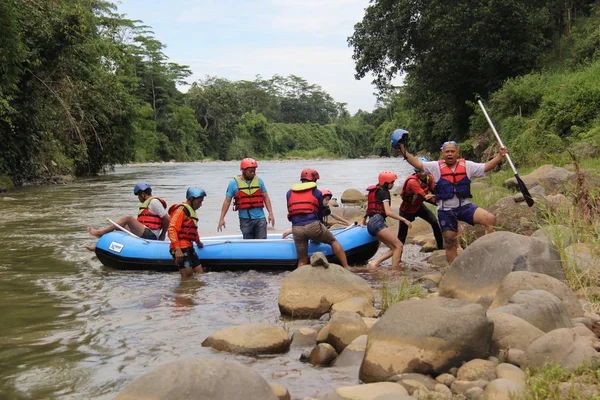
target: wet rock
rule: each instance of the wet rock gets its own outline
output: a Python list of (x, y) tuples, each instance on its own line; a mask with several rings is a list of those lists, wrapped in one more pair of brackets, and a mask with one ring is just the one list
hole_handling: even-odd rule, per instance
[(318, 332), (314, 329), (310, 328), (299, 328), (292, 336), (291, 347), (302, 347), (315, 346)]
[(321, 343), (315, 346), (308, 357), (308, 362), (312, 365), (316, 366), (321, 365), (327, 366), (339, 355), (335, 350), (330, 344), (326, 343)]
[(328, 268), (300, 267), (289, 274), (283, 281), (279, 294), (278, 302), (281, 313), (296, 318), (318, 318), (329, 311), (333, 304), (354, 297), (365, 297), (369, 302), (374, 303), (374, 292), (368, 282), (354, 273), (350, 272), (335, 264), (330, 264)]
[(279, 400), (291, 400), (291, 398), (290, 394), (288, 390), (285, 386), (277, 384), (271, 383), (270, 385), (272, 389), (274, 394), (276, 395)]
[(333, 363), (333, 366), (338, 367), (359, 367), (363, 359), (367, 341), (367, 335), (361, 335), (355, 339), (347, 346), (344, 349), (341, 353), (335, 360)]
[(141, 376), (129, 384), (117, 395), (116, 400), (178, 399), (198, 398), (216, 400), (246, 399), (253, 400), (278, 400), (271, 387), (264, 378), (250, 368), (233, 362), (216, 359), (185, 359), (163, 365)]
[(368, 328), (358, 313), (347, 311), (339, 311), (333, 315), (328, 325), (330, 326), (328, 336), (327, 334), (326, 342), (332, 345), (339, 354), (340, 352), (354, 340), (360, 336), (367, 334)]
[(283, 328), (261, 323), (245, 324), (224, 329), (210, 336), (202, 342), (202, 347), (210, 347), (216, 350), (239, 354), (253, 355), (260, 354), (269, 354), (282, 353), (288, 351), (291, 341), (287, 333)]

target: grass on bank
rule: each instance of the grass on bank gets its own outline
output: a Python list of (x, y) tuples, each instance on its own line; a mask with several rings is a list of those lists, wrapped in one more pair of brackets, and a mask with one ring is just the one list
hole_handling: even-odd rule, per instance
[[(600, 386), (600, 362), (581, 366), (572, 372), (561, 366), (556, 364), (547, 365), (543, 368), (539, 369), (530, 368), (526, 370), (528, 376), (527, 383), (527, 392), (522, 396), (517, 397), (520, 400), (539, 400), (543, 399), (552, 400), (578, 400), (589, 399), (600, 400), (600, 394), (594, 394), (587, 390), (588, 385), (593, 385), (598, 389)], [(567, 384), (562, 387), (561, 391), (561, 384)]]
[(412, 284), (407, 277), (402, 277), (395, 287), (391, 286), (389, 281), (384, 281), (380, 290), (381, 296), (381, 315), (390, 307), (394, 304), (415, 297), (422, 297), (425, 295), (425, 291), (421, 286)]

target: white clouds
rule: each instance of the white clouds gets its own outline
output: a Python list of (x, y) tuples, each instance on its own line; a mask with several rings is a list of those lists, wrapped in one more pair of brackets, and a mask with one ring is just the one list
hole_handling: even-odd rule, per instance
[(276, 74), (284, 76), (292, 74), (302, 77), (312, 84), (318, 84), (337, 101), (348, 103), (348, 110), (353, 113), (360, 109), (371, 111), (375, 105), (374, 89), (370, 83), (371, 76), (359, 81), (354, 80), (354, 62), (352, 58), (352, 49), (347, 46), (347, 37), (352, 35), (354, 25), (362, 19), (368, 0), (256, 0), (252, 1), (232, 0), (159, 0), (151, 8), (142, 0), (122, 0), (125, 12), (133, 18), (138, 18), (155, 28), (156, 38), (167, 45), (166, 53), (173, 61), (190, 66), (194, 74), (189, 81), (201, 79), (208, 74), (232, 80), (253, 80), (257, 74), (267, 79)]

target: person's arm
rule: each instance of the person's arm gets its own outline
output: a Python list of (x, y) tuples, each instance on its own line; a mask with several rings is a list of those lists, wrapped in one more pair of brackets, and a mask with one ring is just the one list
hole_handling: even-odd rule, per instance
[(268, 220), (270, 224), (271, 222), (271, 226), (275, 227), (275, 219), (270, 198), (266, 192), (262, 194), (264, 198), (264, 203), (269, 215), (268, 216)]
[(220, 216), (217, 230), (220, 232), (221, 231), (226, 227), (225, 220), (225, 216), (232, 201), (232, 198), (226, 196), (223, 202)]
[(423, 163), (407, 151), (404, 145), (405, 144), (399, 144), (398, 147), (399, 152), (401, 153), (406, 161), (414, 167), (423, 170)]
[(484, 172), (487, 172), (492, 170), (498, 166), (508, 152), (507, 148), (502, 146), (499, 150), (497, 155), (491, 160), (485, 163)]
[(408, 225), (409, 228), (413, 227), (412, 226), (411, 222), (409, 221), (405, 218), (391, 211), (389, 201), (385, 201), (383, 202), (385, 213), (386, 211), (386, 216), (397, 220)]
[(169, 214), (167, 213), (161, 218), (162, 222), (162, 226), (160, 234), (158, 240), (162, 240), (161, 241), (165, 239), (167, 231), (169, 226), (170, 220)]
[(347, 220), (340, 216), (333, 213), (330, 214), (332, 218), (345, 224), (349, 226), (351, 223)]
[(174, 212), (169, 224), (168, 229), (168, 236), (175, 250), (175, 259), (178, 265), (183, 261), (184, 256), (180, 246), (179, 241), (178, 234), (181, 229), (185, 216), (183, 209), (179, 208)]

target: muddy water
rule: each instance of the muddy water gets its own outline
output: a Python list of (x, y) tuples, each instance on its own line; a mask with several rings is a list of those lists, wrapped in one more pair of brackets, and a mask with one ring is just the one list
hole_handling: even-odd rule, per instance
[[(234, 162), (209, 163), (148, 164), (120, 167), (110, 174), (66, 185), (25, 188), (0, 195), (0, 399), (112, 399), (126, 384), (156, 366), (182, 358), (210, 357), (234, 360), (250, 366), (271, 382), (286, 385), (294, 398), (317, 395), (338, 386), (354, 384), (358, 380), (334, 369), (316, 369), (299, 362), (299, 351), (295, 350), (280, 356), (254, 358), (218, 353), (201, 346), (201, 342), (215, 331), (232, 325), (251, 322), (273, 323), (294, 330), (301, 326), (314, 326), (315, 321), (285, 321), (280, 318), (277, 303), (279, 287), (287, 272), (275, 273), (239, 272), (212, 273), (181, 283), (179, 274), (124, 272), (104, 268), (84, 246), (95, 242), (86, 232), (86, 226), (103, 227), (106, 216), (114, 219), (126, 214), (134, 215), (139, 204), (132, 191), (136, 182), (143, 179), (151, 183), (156, 194), (171, 203), (182, 201), (188, 185), (203, 187), (209, 194), (199, 212), (201, 235), (216, 235), (218, 217), (228, 180), (239, 170)], [(412, 171), (406, 163), (397, 159), (370, 159), (365, 160), (261, 162), (259, 168), (274, 206), (277, 232), (289, 228), (285, 215), (285, 192), (297, 179), (302, 168), (309, 166), (321, 172), (320, 187), (330, 189), (337, 198), (347, 188), (354, 187), (362, 190), (375, 182), (379, 171), (389, 169), (399, 173), (400, 181)], [(226, 217), (228, 234), (238, 233), (237, 215), (230, 211)], [(423, 256), (408, 245), (403, 260), (419, 264)], [(379, 277), (363, 275), (377, 287)]]

